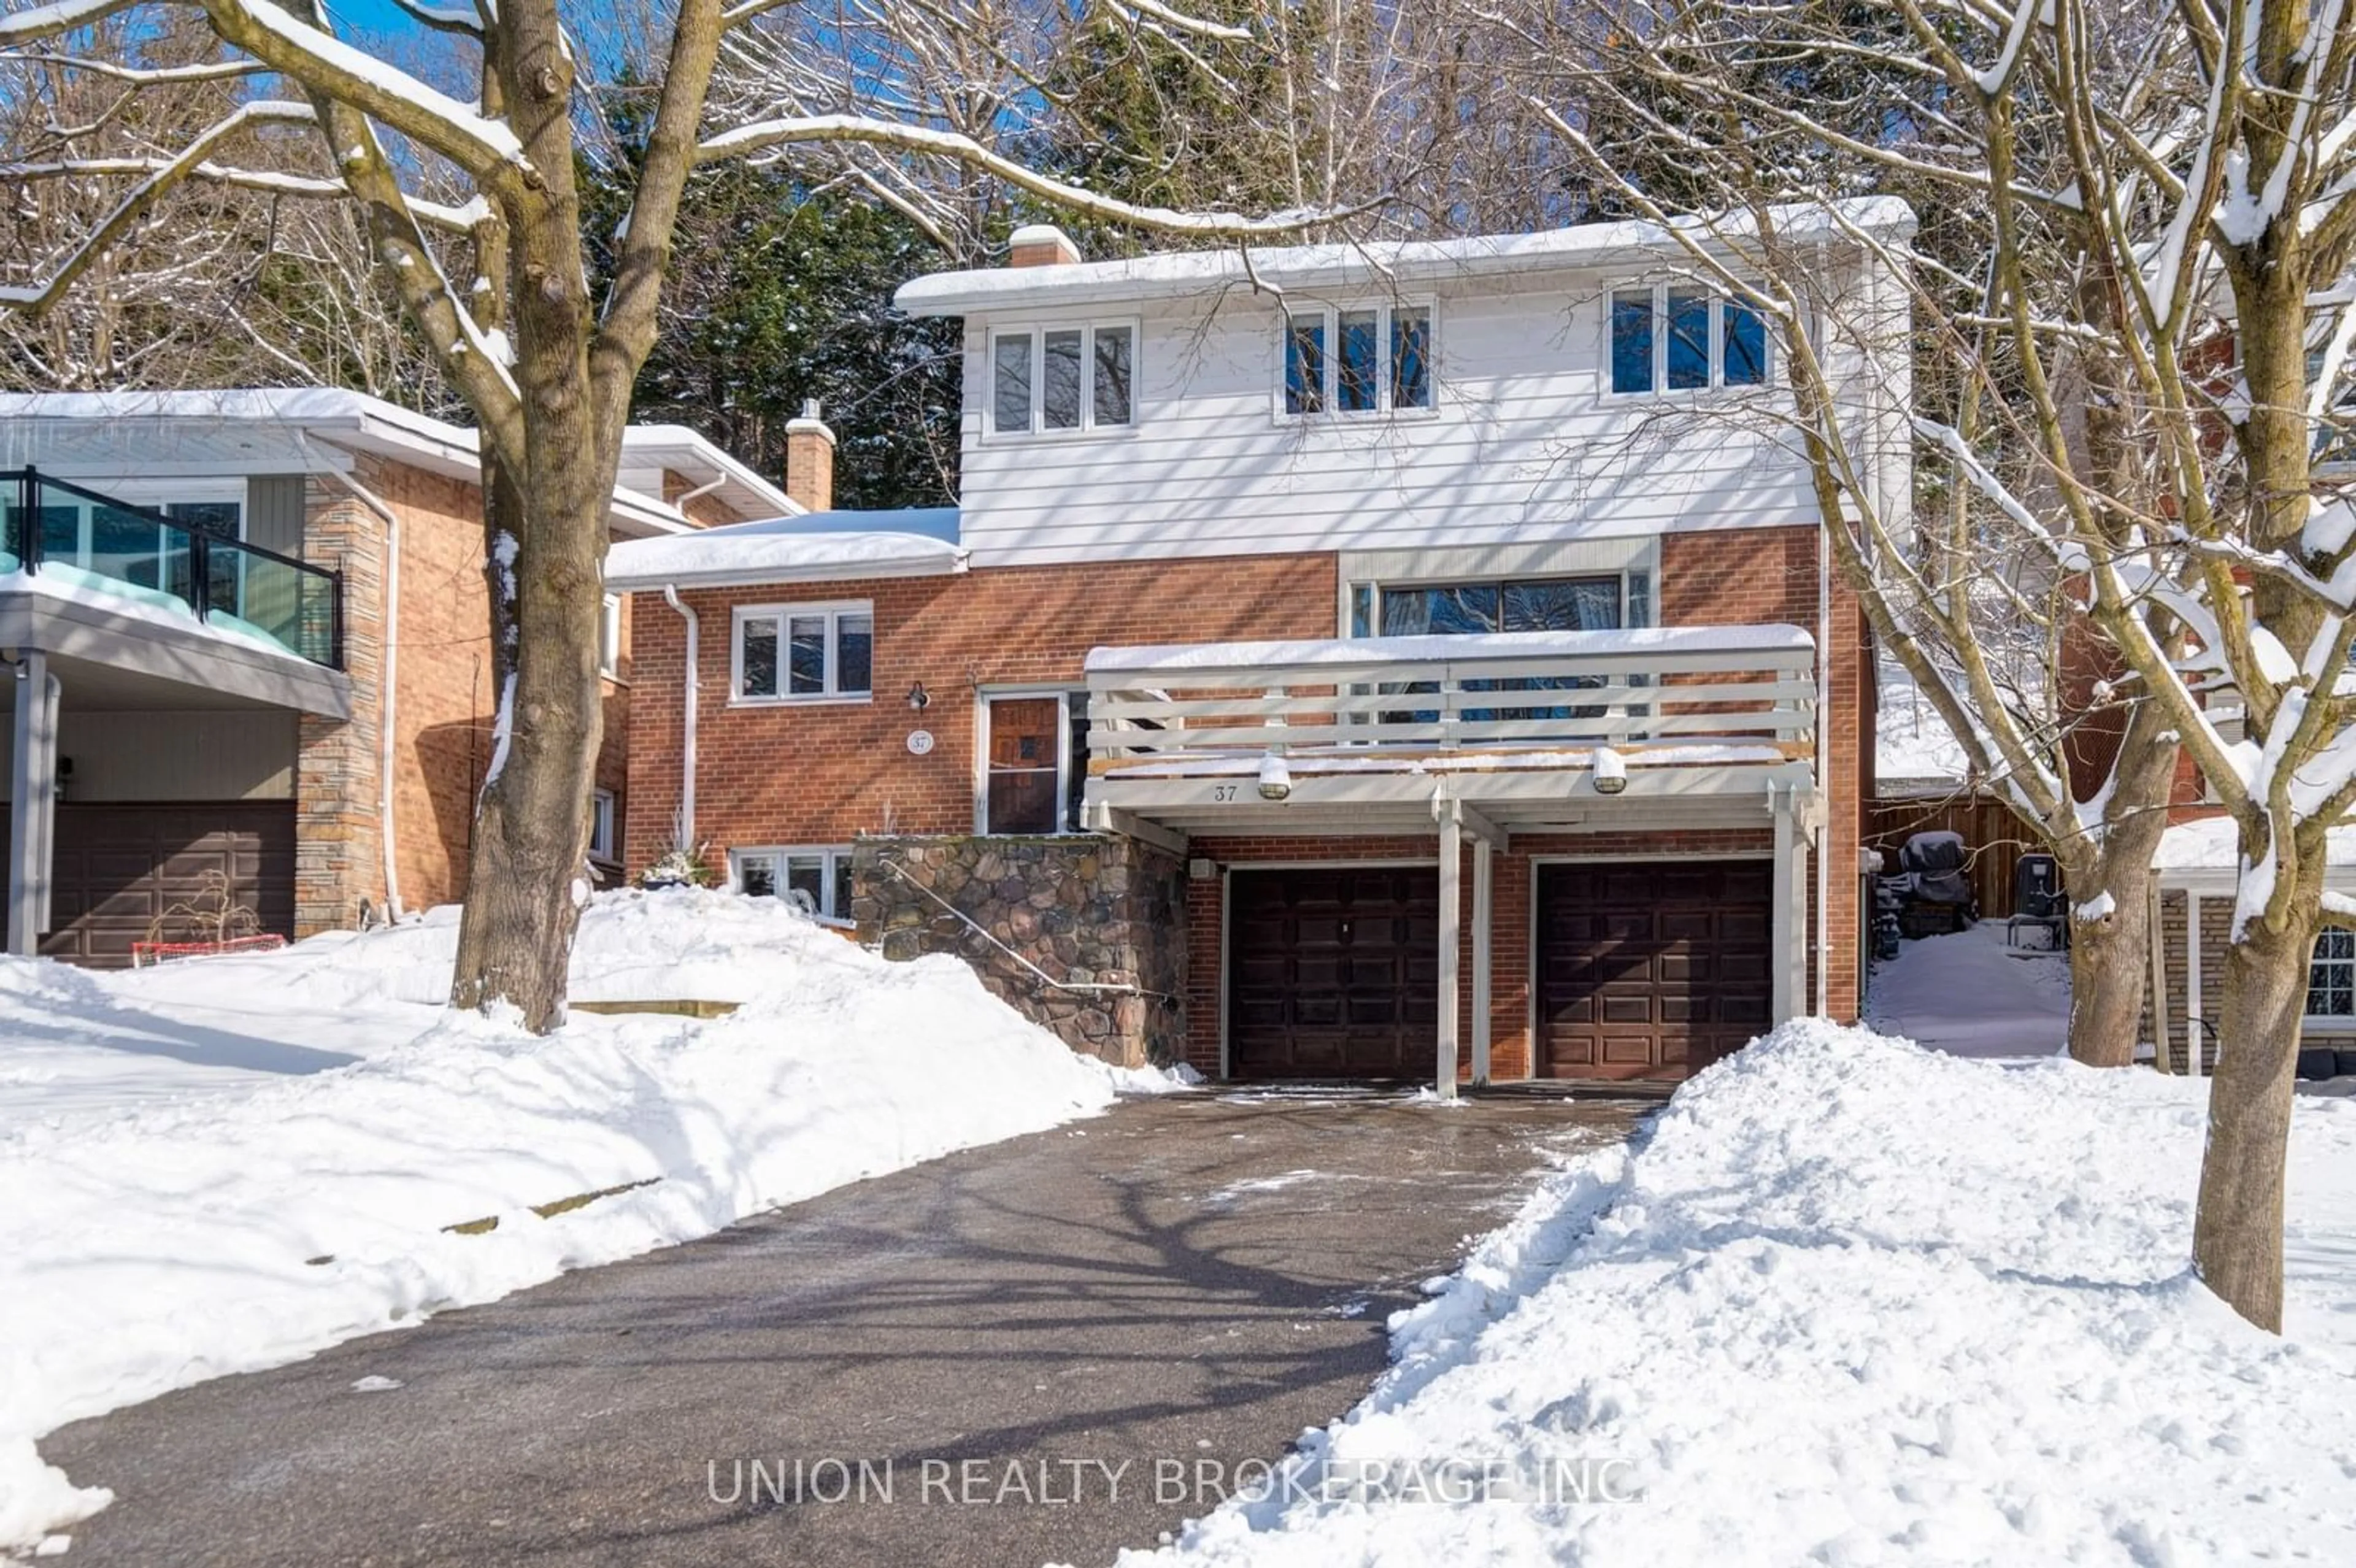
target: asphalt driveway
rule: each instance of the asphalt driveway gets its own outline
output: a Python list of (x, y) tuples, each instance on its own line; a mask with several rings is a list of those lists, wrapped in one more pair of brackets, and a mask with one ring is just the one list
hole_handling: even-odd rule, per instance
[(1386, 1317), (1513, 1210), (1554, 1151), (1625, 1136), (1644, 1103), (1505, 1094), (1450, 1110), (1387, 1095), (1185, 1095), (1125, 1104), (1106, 1116), (857, 1184), (674, 1250), (580, 1274), (268, 1372), (219, 1380), (55, 1433), (41, 1447), (78, 1482), (113, 1487), (119, 1501), (74, 1532), (74, 1563), (311, 1568), (333, 1564), (984, 1564), (1100, 1563), (1208, 1509), (1240, 1461), (1267, 1461), (1359, 1400), (1387, 1363)]

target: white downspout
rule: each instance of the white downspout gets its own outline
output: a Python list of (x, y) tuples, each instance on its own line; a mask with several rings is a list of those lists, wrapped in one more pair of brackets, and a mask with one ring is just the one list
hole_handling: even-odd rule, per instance
[[(1829, 1017), (1829, 894), (1831, 879), (1828, 784), (1826, 757), (1831, 691), (1830, 660), (1831, 622), (1830, 606), (1832, 571), (1828, 523), (1819, 524), (1819, 611), (1817, 638), (1816, 733), (1814, 763), (1816, 805), (1813, 848), (1816, 875), (1816, 970), (1814, 1013), (1820, 1018)], [(1863, 954), (1858, 959), (1861, 985)]]
[(695, 798), (697, 763), (698, 683), (700, 669), (700, 617), (680, 601), (674, 585), (666, 584), (662, 591), (665, 602), (686, 621), (686, 638), (682, 732), (682, 775), (678, 826), (680, 848), (691, 849), (694, 844)]
[(380, 828), (386, 903), (391, 919), (398, 921), (403, 913), (398, 877), (394, 801), (397, 752), (397, 679), (399, 638), (401, 528), (398, 515), (386, 502), (348, 474), (330, 466), (325, 471), (385, 523), (387, 556), (384, 576), (384, 629), (380, 668)]

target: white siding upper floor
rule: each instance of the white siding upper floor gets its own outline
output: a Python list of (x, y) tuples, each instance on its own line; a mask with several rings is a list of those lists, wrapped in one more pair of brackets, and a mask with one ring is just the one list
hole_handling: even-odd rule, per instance
[[(1644, 245), (1629, 224), (1505, 240), (1395, 246), (1377, 251), (1325, 247), (1256, 251), (1248, 275), (1235, 252), (942, 275), (908, 284), (901, 302), (911, 310), (966, 318), (961, 539), (976, 566), (1240, 553), (1410, 549), (1650, 536), (1665, 531), (1815, 523), (1817, 511), (1805, 466), (1792, 446), (1779, 364), (1763, 386), (1635, 395), (1613, 391), (1611, 370), (1611, 295), (1656, 283), (1692, 287), (1693, 267), (1655, 230)], [(1299, 415), (1286, 411), (1284, 322), (1289, 310), (1395, 305), (1431, 311), (1433, 407), (1376, 413)], [(1136, 329), (1131, 421), (1076, 432), (1000, 433), (992, 422), (991, 340), (1012, 329), (1128, 325)], [(1848, 356), (1859, 411), (1885, 421), (1902, 391), (1903, 368)], [(1883, 203), (1882, 221), (1912, 223), (1901, 207)], [(1853, 288), (1876, 285), (1852, 261)]]

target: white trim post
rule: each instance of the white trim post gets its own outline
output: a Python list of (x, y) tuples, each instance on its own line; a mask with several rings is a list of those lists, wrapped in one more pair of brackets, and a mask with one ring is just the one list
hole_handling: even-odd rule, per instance
[(2186, 912), (2186, 991), (2188, 1060), (2188, 1074), (2196, 1080), (2203, 1075), (2204, 1013), (2201, 923), (2202, 898), (2198, 890), (2188, 888)]
[(1487, 836), (1475, 838), (1472, 889), (1473, 905), (1472, 1002), (1472, 1082), (1484, 1086), (1492, 1080), (1492, 1040), (1491, 1036), (1494, 848)]
[(7, 930), (8, 952), (18, 956), (36, 956), (40, 935), (48, 924), (53, 860), (57, 724), (59, 682), (48, 672), (45, 654), (38, 649), (21, 649), (16, 667), (12, 781), (12, 841)]
[(1771, 979), (1771, 1022), (1779, 1025), (1794, 1017), (1800, 987), (1792, 957), (1801, 934), (1794, 912), (1804, 885), (1795, 875), (1796, 842), (1792, 786), (1769, 784), (1770, 808), (1773, 818), (1771, 894), (1773, 957)]
[(1462, 839), (1461, 805), (1451, 796), (1439, 801), (1439, 912), (1438, 1002), (1435, 1090), (1442, 1100), (1453, 1100), (1457, 1093), (1460, 908)]

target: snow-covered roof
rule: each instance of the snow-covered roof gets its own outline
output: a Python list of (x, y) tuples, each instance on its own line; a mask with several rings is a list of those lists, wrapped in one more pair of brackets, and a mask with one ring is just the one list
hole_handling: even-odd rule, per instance
[[(218, 474), (268, 472), (271, 464), (292, 464), (305, 472), (323, 466), (323, 452), (368, 452), (470, 483), (480, 475), (477, 432), (362, 393), (330, 387), (0, 394), (0, 469), (34, 464), (66, 477), (105, 479), (147, 474), (158, 464)], [(744, 513), (798, 509), (784, 493), (701, 436), (680, 426), (643, 426), (626, 431), (624, 467), (665, 467), (697, 484), (714, 483), (723, 500)], [(673, 533), (693, 526), (684, 515), (658, 496), (618, 485), (612, 511), (614, 525), (630, 534)]]
[[(2238, 826), (2233, 817), (2222, 815), (2174, 825), (2166, 830), (2154, 855), (2153, 865), (2171, 885), (2203, 880), (2197, 873), (2211, 871), (2226, 872), (2228, 880), (2239, 868)], [(2356, 880), (2356, 825), (2330, 829), (2327, 837), (2327, 862), (2335, 886)]]
[(965, 571), (967, 552), (958, 542), (958, 512), (953, 507), (809, 513), (616, 544), (607, 556), (606, 586), (616, 591), (835, 581), (861, 578), (945, 575)]
[(671, 470), (744, 517), (794, 514), (803, 508), (783, 489), (691, 428), (673, 424), (636, 424), (623, 432), (622, 468), (626, 471), (650, 466)]
[(1098, 647), (1087, 655), (1085, 668), (1091, 673), (1215, 669), (1544, 656), (1568, 655), (1755, 653), (1813, 650), (1814, 637), (1797, 626), (1770, 624), (1569, 632), (1537, 632)]
[[(1303, 288), (1359, 283), (1411, 283), (1483, 274), (1601, 268), (1676, 253), (1681, 242), (1655, 223), (1630, 220), (1580, 225), (1535, 233), (1427, 240), (1323, 244), (1173, 252), (1118, 261), (940, 272), (910, 281), (894, 296), (899, 307), (915, 315), (953, 315), (1034, 304), (1151, 299), (1195, 293), (1225, 284)], [(1895, 197), (1876, 197), (1773, 208), (1770, 217), (1779, 239), (1837, 238), (1850, 228), (1882, 235), (1908, 235), (1916, 222), (1911, 208)], [(1751, 217), (1746, 213), (1710, 220), (1687, 219), (1679, 227), (1735, 246), (1757, 233)]]

